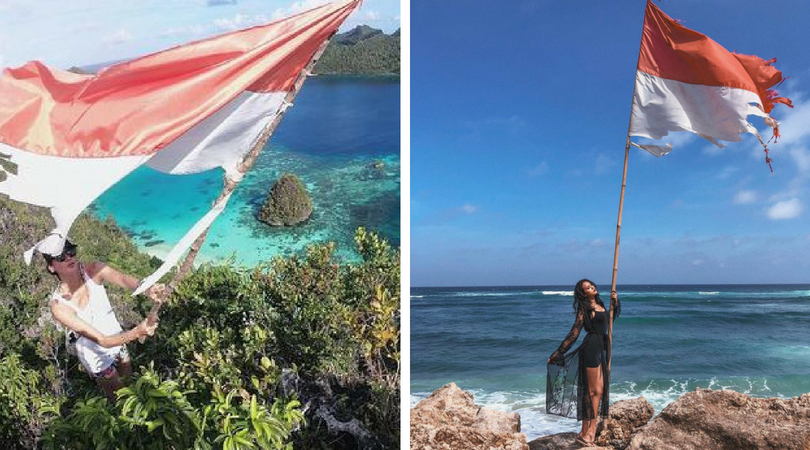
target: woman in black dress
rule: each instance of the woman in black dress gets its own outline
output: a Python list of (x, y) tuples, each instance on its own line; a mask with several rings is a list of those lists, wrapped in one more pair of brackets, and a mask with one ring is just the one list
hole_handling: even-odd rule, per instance
[[(560, 415), (582, 421), (582, 428), (576, 440), (583, 445), (592, 446), (595, 439), (597, 420), (599, 416), (607, 417), (609, 403), (606, 353), (608, 341), (607, 336), (609, 313), (599, 296), (596, 286), (590, 280), (582, 279), (575, 285), (573, 306), (576, 316), (574, 325), (560, 346), (548, 359), (548, 368), (546, 408), (548, 413)], [(615, 320), (620, 314), (620, 305), (615, 290), (610, 295)], [(576, 342), (583, 326), (587, 333), (581, 345), (570, 353), (565, 354)]]

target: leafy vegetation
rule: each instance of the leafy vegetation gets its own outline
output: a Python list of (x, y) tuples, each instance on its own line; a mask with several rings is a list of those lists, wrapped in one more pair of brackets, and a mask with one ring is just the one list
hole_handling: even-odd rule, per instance
[[(56, 282), (39, 259), (26, 267), (20, 254), (52, 227), (45, 211), (0, 199), (0, 364), (0, 440), (5, 448), (87, 449), (124, 449), (395, 448), (399, 442), (399, 252), (370, 232), (359, 229), (355, 239), (362, 261), (350, 264), (334, 259), (332, 244), (311, 247), (305, 255), (278, 258), (254, 268), (239, 268), (230, 264), (201, 266), (182, 282), (163, 309), (157, 334), (142, 344), (129, 344), (136, 373), (114, 402), (108, 401), (64, 348), (64, 337), (49, 316), (46, 301)], [(148, 274), (159, 262), (139, 252), (111, 220), (99, 221), (86, 214), (75, 223), (72, 234), (82, 260), (98, 259), (141, 277)], [(132, 298), (117, 289), (107, 289), (124, 327), (134, 326), (150, 307), (148, 299)]]
[(315, 67), (315, 73), (322, 74), (379, 75), (400, 73), (400, 34), (398, 30), (390, 35), (385, 35), (382, 31), (362, 25), (348, 32), (336, 35), (326, 49)]

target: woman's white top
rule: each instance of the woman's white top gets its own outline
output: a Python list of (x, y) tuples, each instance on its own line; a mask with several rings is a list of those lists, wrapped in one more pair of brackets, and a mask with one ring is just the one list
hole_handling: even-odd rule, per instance
[[(80, 272), (84, 278), (88, 293), (88, 302), (84, 309), (79, 308), (55, 291), (52, 298), (76, 311), (77, 316), (89, 324), (103, 335), (108, 336), (118, 334), (123, 330), (114, 313), (104, 286), (96, 283), (85, 272), (80, 266)], [(121, 350), (121, 346), (109, 347), (104, 347), (84, 336), (80, 336), (76, 343), (77, 356), (84, 367), (89, 374), (95, 374), (109, 367), (115, 360)]]

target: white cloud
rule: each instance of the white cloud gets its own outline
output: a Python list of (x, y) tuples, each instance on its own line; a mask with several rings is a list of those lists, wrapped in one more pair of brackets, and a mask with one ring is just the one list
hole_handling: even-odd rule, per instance
[(364, 15), (364, 19), (370, 21), (376, 21), (380, 20), (381, 16), (381, 14), (377, 11), (366, 11)]
[(810, 129), (807, 125), (810, 121), (810, 102), (795, 96), (794, 108), (790, 109), (779, 106), (782, 116), (780, 123), (780, 139), (774, 147), (791, 145), (804, 143), (810, 135)]
[(717, 146), (713, 144), (709, 144), (705, 146), (704, 145), (703, 152), (705, 154), (709, 154), (707, 155), (715, 156), (719, 155), (723, 152), (724, 148), (717, 147)]
[(460, 207), (456, 209), (460, 212), (462, 212), (467, 214), (471, 214), (479, 210), (479, 207), (474, 205), (469, 204), (465, 204)]
[(700, 259), (697, 259), (692, 261), (692, 264), (696, 266), (701, 265), (704, 263), (704, 260)]
[(293, 14), (311, 9), (326, 3), (326, 0), (302, 0), (294, 3), (286, 8), (279, 8), (274, 11), (272, 15), (272, 20), (283, 18)]
[(720, 179), (726, 179), (730, 178), (733, 174), (739, 171), (739, 168), (734, 166), (728, 166), (724, 168), (715, 176)]
[(529, 176), (539, 176), (544, 174), (547, 173), (549, 169), (546, 161), (543, 161), (538, 165), (527, 172)]
[(245, 14), (238, 13), (232, 18), (222, 18), (214, 20), (214, 23), (217, 28), (224, 31), (231, 31), (265, 23), (269, 21), (266, 16), (262, 15), (262, 14), (250, 16)]
[(109, 45), (118, 45), (126, 43), (133, 40), (133, 36), (128, 30), (124, 29), (119, 29), (118, 31), (101, 39), (102, 42)]
[(188, 26), (172, 27), (166, 29), (159, 34), (159, 36), (164, 37), (184, 36), (188, 35), (192, 35), (197, 36), (206, 34), (207, 30), (205, 26), (201, 25), (192, 25)]
[(745, 190), (740, 190), (734, 198), (733, 201), (734, 204), (749, 204), (753, 203), (757, 201), (758, 197), (757, 193), (755, 191)]
[(789, 200), (779, 202), (768, 209), (767, 214), (770, 219), (773, 220), (789, 219), (797, 217), (803, 211), (803, 206), (798, 198), (794, 198)]
[(794, 148), (789, 151), (790, 155), (794, 161), (799, 172), (805, 175), (810, 175), (810, 153), (804, 146), (799, 148)]

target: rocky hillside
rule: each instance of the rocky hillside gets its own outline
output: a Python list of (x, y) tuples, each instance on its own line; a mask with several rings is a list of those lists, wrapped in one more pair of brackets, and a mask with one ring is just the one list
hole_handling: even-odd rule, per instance
[(383, 75), (400, 73), (400, 34), (399, 30), (387, 36), (382, 30), (372, 28), (366, 25), (361, 25), (347, 32), (336, 35), (325, 51), (315, 68), (317, 74)]

